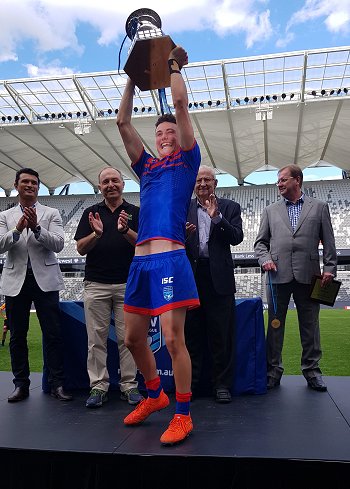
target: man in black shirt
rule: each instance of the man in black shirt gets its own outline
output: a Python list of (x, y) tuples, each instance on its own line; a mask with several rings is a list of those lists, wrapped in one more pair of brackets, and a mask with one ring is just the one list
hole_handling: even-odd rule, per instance
[(91, 408), (101, 407), (107, 399), (107, 393), (109, 386), (109, 378), (106, 361), (107, 357), (107, 343), (111, 314), (113, 310), (119, 355), (121, 377), (120, 381), (121, 399), (127, 400), (129, 404), (137, 404), (142, 398), (138, 390), (138, 385), (136, 379), (136, 365), (130, 352), (124, 344), (125, 329), (123, 311), (125, 289), (130, 265), (134, 255), (134, 247), (137, 235), (139, 208), (125, 201), (122, 196), (124, 185), (124, 181), (120, 172), (116, 169), (109, 167), (100, 171), (98, 187), (104, 197), (103, 201), (88, 208), (84, 212), (78, 225), (75, 237), (79, 254), (86, 255), (86, 260), (84, 286), (84, 306), (88, 338), (88, 351), (87, 368), (90, 380), (91, 393), (86, 402), (86, 407)]

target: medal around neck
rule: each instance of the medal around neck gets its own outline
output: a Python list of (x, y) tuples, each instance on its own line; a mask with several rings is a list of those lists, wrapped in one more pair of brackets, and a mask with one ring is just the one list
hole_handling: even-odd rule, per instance
[(279, 328), (281, 324), (279, 319), (275, 318), (271, 321), (271, 326), (275, 329)]

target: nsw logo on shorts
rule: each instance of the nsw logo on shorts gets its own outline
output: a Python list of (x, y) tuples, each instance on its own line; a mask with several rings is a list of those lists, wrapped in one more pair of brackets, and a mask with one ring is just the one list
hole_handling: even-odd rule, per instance
[[(166, 301), (170, 301), (173, 297), (173, 286), (171, 285), (167, 285), (163, 287), (163, 296)], [(174, 277), (170, 276), (172, 277), (163, 277), (162, 279), (162, 283), (163, 285), (168, 284), (172, 284), (174, 279)]]
[(167, 286), (163, 288), (163, 296), (166, 301), (170, 301), (173, 297), (173, 287), (171, 286)]

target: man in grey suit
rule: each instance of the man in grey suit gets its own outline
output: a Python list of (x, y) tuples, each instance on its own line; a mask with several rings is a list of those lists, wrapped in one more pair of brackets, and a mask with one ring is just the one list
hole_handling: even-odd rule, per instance
[(37, 199), (40, 182), (38, 172), (29, 168), (23, 168), (16, 173), (14, 186), (19, 196), (19, 205), (0, 213), (0, 253), (7, 252), (0, 283), (1, 294), (5, 295), (7, 317), (11, 335), (10, 342), (10, 351), (15, 390), (8, 398), (8, 402), (18, 402), (28, 397), (30, 384), (27, 339), (31, 303), (34, 302), (43, 335), (44, 345), (44, 358), (48, 371), (48, 378), (52, 396), (62, 401), (68, 401), (73, 398), (63, 390), (63, 347), (61, 333), (59, 303), (59, 290), (64, 288), (63, 279), (55, 253), (61, 252), (64, 245), (64, 235), (62, 223), (58, 210), (40, 204)]
[(279, 170), (277, 185), (282, 198), (277, 202), (266, 207), (263, 212), (259, 231), (254, 246), (259, 263), (266, 275), (268, 306), (267, 354), (268, 389), (274, 388), (279, 385), (283, 373), (282, 354), (286, 315), (290, 298), (292, 293), (296, 305), (302, 346), (301, 369), (309, 387), (317, 391), (326, 391), (327, 387), (322, 378), (319, 363), (321, 356), (319, 320), (320, 305), (310, 299), (310, 284), (314, 275), (321, 275), (319, 253), (318, 248), (321, 241), (323, 245), (323, 261), (322, 286), (327, 286), (336, 274), (336, 252), (335, 243), (328, 205), (323, 202), (305, 195), (302, 191), (303, 173), (297, 165), (289, 165)]

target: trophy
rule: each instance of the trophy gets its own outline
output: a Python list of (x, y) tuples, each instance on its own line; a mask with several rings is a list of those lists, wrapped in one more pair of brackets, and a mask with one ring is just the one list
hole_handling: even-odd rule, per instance
[(132, 41), (124, 70), (141, 91), (170, 87), (170, 76), (167, 62), (169, 54), (175, 45), (170, 36), (164, 35), (161, 29), (162, 24), (159, 15), (151, 9), (145, 8), (141, 8), (130, 14), (126, 22), (125, 28), (127, 35)]

